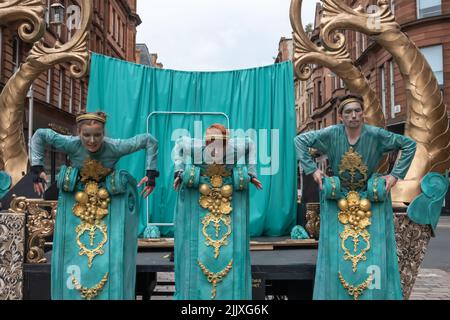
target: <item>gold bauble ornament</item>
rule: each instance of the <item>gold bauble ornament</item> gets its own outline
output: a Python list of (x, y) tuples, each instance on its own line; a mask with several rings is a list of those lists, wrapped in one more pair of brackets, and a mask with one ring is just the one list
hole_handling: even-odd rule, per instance
[(340, 210), (345, 211), (348, 209), (348, 203), (346, 199), (340, 199), (338, 202), (338, 206)]
[(79, 203), (83, 204), (87, 204), (89, 200), (89, 199), (88, 195), (84, 192), (77, 192), (75, 196), (75, 200)]
[(233, 189), (231, 185), (226, 185), (221, 188), (221, 195), (224, 197), (230, 197), (232, 195), (233, 191)]
[(109, 197), (109, 193), (108, 192), (105, 188), (101, 188), (98, 192), (98, 196), (100, 199), (105, 200)]
[(208, 196), (211, 192), (211, 188), (206, 184), (202, 184), (199, 189), (200, 193), (203, 195)]
[(362, 199), (360, 202), (360, 206), (361, 210), (365, 211), (369, 211), (371, 208), (371, 204), (369, 200), (367, 199)]

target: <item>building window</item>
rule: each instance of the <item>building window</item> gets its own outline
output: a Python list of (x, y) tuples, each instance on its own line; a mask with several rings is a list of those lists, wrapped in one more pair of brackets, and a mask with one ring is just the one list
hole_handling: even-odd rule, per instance
[(443, 58), (443, 47), (442, 45), (439, 45), (435, 46), (425, 47), (420, 49), (423, 54), (430, 65), (437, 79), (439, 85), (444, 85)]
[(395, 118), (395, 76), (394, 62), (391, 60), (389, 63), (390, 74), (389, 78), (390, 86), (390, 99), (391, 117), (394, 118)]
[(83, 93), (84, 85), (83, 81), (80, 80), (80, 86), (79, 97), (79, 101), (78, 112), (81, 113), (83, 109)]
[(355, 54), (356, 59), (359, 57), (360, 53), (360, 34), (359, 32), (355, 32), (355, 46), (356, 56)]
[(73, 103), (74, 87), (74, 82), (72, 78), (70, 78), (69, 96), (69, 112), (72, 113), (73, 113)]
[(309, 93), (309, 114), (308, 114), (311, 118), (313, 114), (313, 94), (311, 93)]
[(20, 57), (19, 53), (20, 49), (20, 42), (18, 38), (16, 36), (13, 40), (13, 61), (12, 59), (13, 67), (13, 73), (14, 73), (18, 70), (20, 63)]
[(323, 94), (323, 88), (322, 81), (319, 81), (318, 84), (318, 106), (322, 106)]
[(386, 73), (385, 75), (385, 70), (384, 66), (380, 68), (380, 79), (381, 97), (381, 101), (383, 113), (386, 118), (386, 84), (385, 79)]
[(63, 105), (63, 100), (64, 82), (64, 71), (65, 70), (61, 69), (59, 71), (59, 86), (58, 103), (58, 108), (61, 109), (62, 109)]
[(441, 15), (441, 0), (417, 0), (417, 13), (418, 19)]
[(395, 5), (396, 1), (394, 0), (390, 0), (390, 9), (393, 15), (394, 13), (395, 15), (395, 7), (396, 3)]
[(51, 102), (51, 90), (52, 72), (50, 68), (47, 72), (47, 76), (46, 91), (46, 102), (50, 104)]

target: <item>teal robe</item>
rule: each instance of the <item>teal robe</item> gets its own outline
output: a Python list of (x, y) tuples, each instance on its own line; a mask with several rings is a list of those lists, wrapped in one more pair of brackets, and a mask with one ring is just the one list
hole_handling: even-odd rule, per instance
[[(212, 300), (212, 286), (198, 264), (198, 260), (213, 273), (217, 273), (225, 269), (229, 263), (233, 261), (232, 267), (227, 274), (217, 285), (215, 300), (248, 300), (252, 299), (251, 288), (251, 266), (249, 242), (249, 198), (248, 189), (239, 191), (235, 187), (232, 197), (231, 227), (232, 232), (228, 239), (228, 244), (221, 247), (219, 256), (215, 258), (214, 249), (205, 243), (205, 237), (202, 232), (202, 220), (208, 214), (208, 210), (201, 207), (199, 203), (200, 194), (198, 185), (190, 188), (185, 178), (179, 191), (175, 211), (175, 284), (176, 288), (175, 299), (180, 300)], [(254, 148), (252, 142), (247, 139), (231, 140), (222, 160), (226, 165), (226, 170), (233, 173), (237, 170), (246, 170), (239, 165), (246, 165), (249, 174), (256, 175)], [(196, 157), (201, 156), (205, 148), (203, 141), (187, 138), (182, 138), (177, 141), (173, 155), (175, 165), (175, 172), (180, 172), (188, 171), (187, 166), (193, 165), (199, 169), (201, 175), (205, 173), (208, 161), (201, 161), (196, 164)], [(207, 230), (215, 239), (221, 238), (227, 230), (222, 223), (218, 237), (214, 237), (214, 228), (211, 224)], [(211, 186), (211, 181), (207, 177), (199, 176), (199, 185), (204, 184)], [(233, 176), (224, 178), (224, 185), (233, 185)]]
[[(143, 134), (127, 140), (118, 140), (105, 138), (102, 146), (98, 152), (92, 153), (85, 149), (82, 145), (79, 137), (61, 135), (49, 129), (38, 129), (31, 142), (32, 149), (31, 160), (32, 165), (43, 165), (45, 145), (49, 145), (67, 154), (72, 163), (73, 170), (62, 167), (58, 178), (59, 194), (58, 204), (54, 234), (51, 273), (52, 300), (81, 300), (81, 295), (74, 287), (71, 281), (71, 275), (74, 275), (83, 287), (92, 288), (109, 272), (108, 280), (100, 293), (95, 299), (100, 300), (130, 300), (135, 298), (135, 283), (139, 212), (137, 187), (134, 178), (124, 171), (114, 171), (98, 187), (108, 189), (111, 200), (108, 210), (108, 214), (103, 220), (107, 227), (107, 241), (103, 247), (104, 253), (95, 257), (91, 268), (88, 268), (88, 257), (79, 255), (80, 250), (76, 242), (76, 233), (75, 228), (80, 224), (81, 220), (73, 214), (72, 209), (75, 204), (74, 197), (75, 193), (84, 189), (84, 184), (80, 182), (77, 174), (68, 174), (82, 168), (84, 161), (88, 158), (98, 161), (106, 168), (114, 169), (117, 162), (124, 156), (142, 149), (147, 151), (145, 170), (156, 170), (157, 142), (150, 134)], [(97, 230), (95, 237), (95, 246), (103, 238)], [(83, 235), (82, 242), (87, 244), (88, 240)], [(64, 190), (65, 186), (70, 186), (70, 191)]]
[[(370, 235), (371, 248), (366, 254), (367, 259), (358, 263), (357, 272), (353, 272), (351, 261), (344, 260), (344, 251), (341, 246), (340, 234), (344, 229), (338, 218), (340, 210), (337, 205), (337, 201), (347, 195), (350, 190), (345, 186), (346, 176), (337, 176), (342, 159), (351, 147), (362, 157), (362, 161), (367, 167), (367, 178), (377, 179), (375, 172), (384, 153), (401, 149), (401, 156), (390, 174), (396, 178), (403, 179), (406, 175), (415, 154), (416, 146), (415, 142), (409, 138), (389, 132), (383, 129), (367, 125), (363, 126), (360, 138), (354, 145), (350, 145), (343, 125), (337, 125), (317, 131), (310, 132), (297, 136), (294, 141), (298, 157), (306, 175), (311, 174), (318, 169), (309, 152), (309, 148), (315, 148), (327, 155), (332, 169), (336, 177), (334, 181), (341, 182), (341, 187), (334, 196), (330, 197), (328, 188), (330, 179), (324, 178), (324, 189), (320, 195), (320, 216), (321, 220), (319, 248), (314, 291), (314, 299), (322, 300), (327, 299), (337, 300), (344, 299), (353, 299), (341, 283), (339, 276), (339, 271), (348, 284), (356, 287), (368, 279), (368, 275), (374, 273), (373, 281), (370, 287), (361, 294), (360, 299), (402, 299), (402, 293), (397, 255), (391, 198), (389, 194), (379, 199), (372, 194), (372, 189), (367, 187), (367, 181), (357, 190), (363, 198), (368, 198), (372, 200), (372, 213), (371, 224), (368, 228)], [(352, 240), (347, 240), (346, 247), (353, 248)], [(359, 250), (366, 244), (362, 240), (357, 249)], [(384, 183), (379, 190), (383, 193)], [(378, 178), (382, 183), (385, 179)]]

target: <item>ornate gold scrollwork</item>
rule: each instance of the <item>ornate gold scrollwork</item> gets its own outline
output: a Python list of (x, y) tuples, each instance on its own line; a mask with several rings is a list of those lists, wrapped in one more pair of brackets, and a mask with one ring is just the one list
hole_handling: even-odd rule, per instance
[(315, 239), (319, 239), (320, 231), (320, 204), (318, 203), (307, 203), (306, 206), (306, 223), (305, 228), (308, 232), (311, 237)]
[(361, 155), (354, 151), (353, 147), (350, 147), (346, 154), (342, 157), (341, 163), (339, 167), (339, 175), (341, 179), (342, 185), (349, 190), (357, 190), (363, 188), (366, 184), (368, 177), (368, 167), (363, 163)]
[[(108, 240), (108, 232), (107, 227), (103, 220), (108, 214), (108, 210), (110, 199), (108, 191), (103, 188), (99, 188), (98, 182), (111, 172), (111, 169), (104, 168), (100, 163), (94, 160), (87, 159), (84, 164), (80, 172), (81, 177), (81, 181), (85, 182), (84, 191), (75, 194), (75, 199), (76, 203), (72, 209), (73, 214), (81, 219), (81, 223), (76, 227), (75, 232), (77, 233), (76, 242), (80, 249), (80, 256), (86, 255), (88, 258), (88, 267), (91, 268), (94, 258), (98, 255), (104, 254), (103, 247)], [(97, 230), (101, 232), (102, 239), (94, 248), (94, 242)], [(88, 231), (90, 242), (89, 240), (90, 247), (84, 244), (81, 238)]]
[(339, 271), (339, 279), (344, 288), (348, 291), (349, 295), (353, 297), (355, 301), (356, 300), (359, 300), (358, 299), (363, 293), (371, 284), (373, 280), (373, 276), (371, 273), (368, 277), (364, 282), (357, 286), (350, 285), (343, 277), (341, 273)]
[(225, 269), (217, 273), (214, 273), (209, 270), (198, 260), (197, 261), (197, 262), (205, 276), (207, 277), (208, 282), (212, 284), (212, 294), (211, 298), (215, 300), (216, 294), (216, 290), (217, 284), (221, 282), (228, 274), (232, 268), (233, 264), (233, 260), (231, 260), (228, 264)]
[[(89, 60), (88, 41), (89, 28), (93, 11), (93, 2), (89, 0), (81, 0), (82, 8), (81, 26), (69, 41), (63, 44), (57, 42), (53, 48), (46, 48), (43, 42), (35, 42), (25, 63), (21, 64), (17, 72), (9, 79), (0, 95), (0, 169), (11, 174), (13, 187), (22, 177), (22, 172), (27, 172), (28, 158), (23, 132), (24, 104), (26, 95), (31, 85), (41, 74), (57, 64), (68, 62), (74, 62), (69, 69), (72, 76), (78, 79), (86, 74)], [(18, 31), (21, 37), (29, 41), (35, 41), (42, 36), (45, 28), (45, 23), (42, 18), (44, 11), (44, 3), (40, 0), (12, 0), (0, 4), (0, 15), (2, 23), (8, 14), (11, 20), (31, 20), (34, 26), (34, 30), (30, 32), (32, 28), (29, 23), (22, 24)]]
[[(76, 203), (72, 209), (73, 214), (82, 221), (75, 229), (76, 235), (76, 243), (80, 249), (79, 256), (87, 255), (88, 261), (88, 267), (92, 268), (93, 261), (97, 255), (104, 255), (103, 247), (108, 242), (108, 230), (107, 226), (104, 222), (104, 218), (108, 215), (108, 210), (111, 199), (108, 191), (104, 188), (100, 188), (99, 183), (113, 170), (103, 167), (102, 164), (94, 160), (87, 159), (84, 163), (80, 171), (81, 181), (85, 183), (84, 190), (75, 194), (75, 199)], [(86, 288), (81, 285), (73, 275), (72, 281), (76, 288), (80, 293), (83, 299), (90, 300), (98, 296), (108, 279), (108, 272), (97, 285), (91, 288)], [(82, 236), (88, 232), (89, 237), (89, 246), (83, 241)], [(95, 247), (95, 238), (98, 230), (101, 234), (101, 239)]]
[(52, 201), (34, 200), (23, 197), (14, 197), (10, 204), (11, 211), (21, 213), (25, 213), (27, 217), (27, 238), (26, 259), (27, 263), (39, 264), (48, 262), (44, 255), (45, 239), (53, 234), (56, 215), (57, 201)]
[[(205, 175), (211, 174), (210, 179), (212, 188), (206, 184), (202, 184), (199, 188), (201, 195), (199, 201), (200, 206), (209, 211), (205, 217), (201, 221), (203, 225), (202, 232), (206, 240), (206, 245), (214, 247), (214, 257), (217, 259), (220, 253), (220, 248), (228, 244), (228, 238), (232, 232), (230, 215), (232, 211), (231, 203), (232, 199), (233, 189), (231, 185), (223, 185), (223, 177), (232, 175), (227, 171), (226, 171), (223, 165), (209, 165), (206, 171)], [(215, 239), (210, 235), (208, 234), (207, 229), (213, 222), (214, 225), (216, 238), (218, 238), (222, 223), (226, 227), (227, 231), (225, 233), (220, 239)]]
[[(214, 258), (217, 259), (220, 253), (220, 248), (228, 244), (228, 239), (232, 232), (231, 221), (231, 216), (232, 208), (231, 204), (233, 192), (233, 187), (230, 185), (224, 185), (224, 178), (231, 176), (231, 172), (227, 171), (224, 165), (213, 164), (208, 166), (203, 176), (209, 176), (211, 186), (207, 184), (201, 184), (199, 188), (200, 195), (199, 202), (201, 207), (209, 211), (201, 221), (202, 225), (202, 233), (205, 238), (205, 245), (214, 247)], [(233, 261), (232, 259), (227, 267), (220, 272), (216, 273), (211, 272), (198, 260), (198, 264), (207, 279), (212, 285), (212, 299), (216, 298), (216, 290), (217, 284), (223, 280), (228, 274), (232, 267)], [(215, 230), (215, 238), (208, 233), (208, 227), (213, 223)], [(220, 232), (223, 224), (227, 231), (219, 238)]]
[[(366, 260), (365, 254), (370, 248), (370, 235), (366, 228), (371, 225), (372, 212), (370, 211), (371, 205), (370, 201), (366, 199), (360, 199), (360, 195), (356, 192), (353, 191), (348, 194), (347, 199), (342, 199), (338, 201), (338, 206), (340, 210), (338, 218), (341, 224), (345, 226), (344, 231), (340, 234), (341, 240), (341, 246), (344, 251), (344, 260), (351, 260), (353, 267), (353, 272), (356, 272), (357, 264), (362, 260)], [(351, 237), (353, 240), (354, 245), (353, 252), (358, 253), (358, 245), (360, 241), (360, 237), (365, 241), (366, 247), (360, 250), (359, 254), (352, 254), (345, 244), (345, 242)]]
[(81, 285), (78, 281), (74, 275), (71, 275), (71, 279), (73, 284), (74, 285), (76, 290), (79, 291), (83, 299), (87, 300), (91, 300), (97, 297), (103, 289), (107, 281), (108, 281), (109, 273), (106, 273), (105, 275), (99, 283), (91, 288), (86, 288)]

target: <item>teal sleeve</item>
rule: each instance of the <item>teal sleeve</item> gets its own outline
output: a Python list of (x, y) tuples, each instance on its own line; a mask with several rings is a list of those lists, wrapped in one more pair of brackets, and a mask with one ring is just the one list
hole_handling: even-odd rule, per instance
[(145, 170), (157, 170), (158, 141), (150, 134), (142, 134), (136, 136), (129, 139), (125, 139), (111, 140), (115, 147), (116, 152), (118, 153), (119, 157), (134, 153), (145, 148), (146, 152), (146, 157)]
[(248, 174), (253, 175), (251, 176), (257, 177), (257, 173), (256, 164), (257, 160), (256, 156), (256, 146), (252, 139), (248, 138), (246, 140), (246, 156), (248, 160), (247, 161), (248, 165), (247, 166), (248, 170)]
[(174, 148), (172, 152), (172, 158), (174, 162), (174, 172), (184, 172), (185, 167), (184, 142), (185, 139), (181, 138), (176, 141)]
[(383, 153), (387, 152), (396, 151), (401, 151), (401, 155), (394, 167), (391, 173), (391, 175), (399, 179), (404, 179), (407, 173), (415, 155), (416, 149), (416, 142), (410, 138), (397, 134), (388, 131), (380, 128), (379, 131), (379, 140), (381, 145), (381, 149)]
[(324, 152), (327, 150), (327, 138), (329, 130), (325, 129), (309, 132), (301, 134), (294, 138), (294, 142), (296, 150), (296, 154), (297, 158), (300, 162), (303, 169), (306, 175), (312, 174), (317, 170), (317, 166), (310, 152), (310, 148), (318, 149), (319, 151)]
[(51, 145), (57, 150), (65, 153), (69, 155), (74, 152), (75, 152), (77, 147), (79, 147), (79, 138), (74, 136), (67, 136), (59, 134), (54, 131), (50, 129), (38, 129), (33, 136), (31, 140), (31, 166), (44, 166), (45, 146), (47, 145)]

